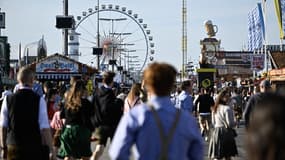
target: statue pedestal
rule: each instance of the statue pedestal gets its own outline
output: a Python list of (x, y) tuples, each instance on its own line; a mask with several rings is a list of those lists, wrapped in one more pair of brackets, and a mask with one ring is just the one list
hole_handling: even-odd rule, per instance
[(216, 39), (217, 38), (205, 38), (202, 40), (200, 40), (201, 50), (200, 57), (200, 61), (199, 59), (200, 65), (205, 65), (209, 64), (213, 66), (201, 66), (201, 68), (213, 68), (214, 64), (215, 66), (217, 61), (216, 55), (216, 52), (220, 51), (220, 47), (221, 41)]

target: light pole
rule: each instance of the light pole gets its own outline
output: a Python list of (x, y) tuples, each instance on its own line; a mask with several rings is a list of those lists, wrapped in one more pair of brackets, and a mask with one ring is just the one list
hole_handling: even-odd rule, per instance
[(132, 52), (136, 52), (136, 50), (128, 50), (125, 49), (121, 51), (126, 53), (122, 54), (124, 55), (124, 68), (125, 68), (123, 72), (124, 78), (125, 76), (125, 80), (126, 82), (126, 78), (129, 71), (129, 63), (128, 63), (130, 60), (130, 58), (136, 58), (139, 56), (131, 56), (129, 55), (131, 51)]
[(29, 64), (28, 63), (29, 49), (29, 48), (31, 45), (35, 45), (38, 44), (38, 41), (33, 41), (35, 42), (27, 43), (29, 44), (25, 45), (24, 50), (24, 56), (25, 60), (24, 58), (25, 62), (25, 65)]
[(134, 66), (134, 64), (129, 63), (131, 62), (136, 62), (132, 59), (137, 58), (139, 57), (136, 55), (130, 55), (131, 52), (136, 52), (136, 50), (128, 50), (127, 53), (127, 70), (128, 74), (131, 74), (131, 69), (133, 72)]
[[(63, 55), (67, 56), (68, 54), (68, 29), (63, 29)], [(68, 0), (63, 0), (63, 14), (64, 16), (68, 16)]]
[[(111, 34), (114, 39), (114, 21), (123, 21), (128, 19), (126, 18), (114, 18), (116, 19), (110, 18), (99, 18), (99, 20), (107, 21), (111, 21), (111, 33), (108, 34)], [(112, 66), (112, 72), (114, 72), (114, 66), (116, 62), (115, 58), (114, 57), (115, 48), (117, 44), (114, 44), (114, 40), (112, 38), (112, 47), (111, 45), (112, 49), (112, 59), (109, 64), (113, 65)]]
[(127, 55), (125, 55), (125, 67), (127, 70), (128, 72), (129, 70), (129, 64), (130, 58), (136, 58), (139, 56), (130, 56), (131, 51), (132, 52), (136, 52), (136, 50), (126, 50), (122, 52), (127, 52)]
[[(100, 19), (99, 15), (100, 9), (99, 4), (99, 0), (97, 0), (97, 48), (100, 48), (100, 35), (99, 31), (100, 33), (99, 26), (99, 17)], [(98, 52), (97, 57), (97, 66), (99, 72), (100, 69), (100, 55)]]
[[(125, 36), (133, 34), (128, 32), (123, 32), (119, 33), (115, 32), (111, 34), (114, 36), (116, 36), (114, 35), (119, 36), (120, 42), (122, 41), (122, 36)], [(120, 69), (122, 68), (122, 64), (121, 60), (122, 62), (121, 55), (122, 53), (121, 52), (125, 49), (120, 49), (119, 52), (120, 57), (119, 55), (120, 59), (119, 58), (120, 67), (119, 65)], [(116, 44), (119, 45), (125, 45), (123, 44)], [(121, 73), (121, 69), (120, 71), (119, 69), (120, 73)]]
[(134, 79), (132, 80), (138, 80), (139, 78), (139, 74), (140, 74), (139, 70), (140, 68), (140, 64), (138, 62), (140, 61), (130, 61), (132, 62), (128, 65), (130, 65), (129, 72), (130, 76)]

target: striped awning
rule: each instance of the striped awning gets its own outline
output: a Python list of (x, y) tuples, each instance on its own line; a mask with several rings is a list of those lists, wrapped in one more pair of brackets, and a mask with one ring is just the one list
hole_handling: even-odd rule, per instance
[(80, 76), (83, 74), (75, 73), (64, 73), (62, 74), (58, 73), (54, 74), (56, 73), (51, 74), (45, 73), (36, 73), (36, 78), (40, 80), (41, 79), (50, 79), (55, 80), (60, 79), (58, 80), (62, 79), (65, 80), (69, 79), (74, 76)]

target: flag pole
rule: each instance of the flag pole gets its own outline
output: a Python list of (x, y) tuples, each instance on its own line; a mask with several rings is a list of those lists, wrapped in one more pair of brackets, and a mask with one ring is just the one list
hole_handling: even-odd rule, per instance
[(280, 38), (280, 50), (282, 53), (283, 49), (283, 40), (284, 39)]
[(267, 45), (267, 30), (266, 32), (267, 28), (267, 15), (266, 10), (267, 12), (266, 0), (262, 0), (263, 11), (264, 23), (264, 33), (265, 31), (264, 36), (264, 54), (265, 58), (264, 56), (265, 66), (265, 70), (267, 74), (268, 71), (268, 60)]

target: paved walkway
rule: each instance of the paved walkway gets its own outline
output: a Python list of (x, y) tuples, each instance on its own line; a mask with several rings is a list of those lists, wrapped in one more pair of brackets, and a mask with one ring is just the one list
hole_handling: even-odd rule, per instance
[[(238, 128), (236, 128), (236, 129), (238, 136), (236, 138), (236, 142), (238, 150), (238, 156), (237, 156), (231, 159), (236, 160), (246, 160), (245, 142), (245, 129), (243, 124)], [(205, 142), (205, 153), (204, 160), (208, 160), (209, 159), (207, 155), (208, 151), (208, 142)]]

